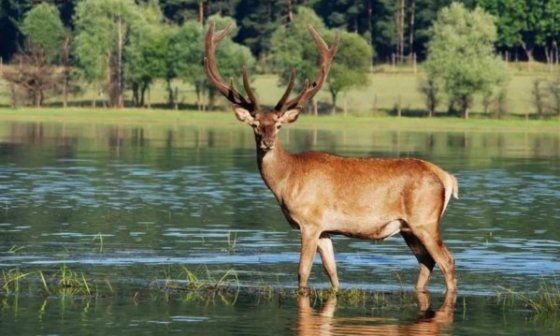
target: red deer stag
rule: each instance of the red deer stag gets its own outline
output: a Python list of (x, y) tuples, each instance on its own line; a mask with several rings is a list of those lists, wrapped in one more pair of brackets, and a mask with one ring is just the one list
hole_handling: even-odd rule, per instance
[(301, 252), (298, 273), (299, 288), (306, 288), (315, 253), (319, 251), (324, 268), (334, 289), (339, 287), (331, 235), (338, 234), (365, 239), (384, 239), (392, 235), (400, 233), (418, 260), (420, 268), (416, 289), (423, 292), (436, 262), (443, 273), (448, 291), (456, 291), (455, 267), (453, 257), (441, 240), (439, 228), (440, 220), (452, 194), (457, 198), (458, 187), (456, 178), (432, 163), (417, 159), (348, 158), (320, 152), (310, 152), (291, 154), (283, 149), (278, 138), (279, 130), (283, 124), (295, 122), (303, 106), (320, 90), (326, 79), (339, 44), (338, 37), (330, 49), (313, 26), (309, 26), (309, 31), (319, 50), (320, 62), (317, 77), (311, 85), (307, 80), (301, 93), (289, 100), (295, 78), (295, 69), (291, 74), (286, 91), (272, 110), (262, 110), (250, 86), (247, 71), (243, 69), (243, 84), (247, 97), (238, 92), (231, 81), (227, 85), (218, 71), (215, 53), (217, 44), (229, 34), (231, 26), (216, 32), (212, 22), (205, 37), (205, 69), (208, 79), (233, 105), (233, 109), (238, 120), (250, 125), (254, 130), (258, 167), (264, 181), (276, 198), (289, 223), (301, 231)]

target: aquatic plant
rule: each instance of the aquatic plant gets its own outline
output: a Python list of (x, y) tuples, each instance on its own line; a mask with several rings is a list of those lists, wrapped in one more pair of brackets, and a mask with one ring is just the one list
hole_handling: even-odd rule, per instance
[(228, 231), (227, 240), (227, 247), (224, 248), (223, 251), (228, 253), (231, 254), (235, 252), (235, 250), (237, 242), (237, 232)]
[(5, 271), (4, 269), (2, 272), (2, 278), (1, 285), (2, 291), (6, 293), (6, 294), (17, 293), (20, 291), (20, 282), (27, 277), (31, 273), (24, 273), (19, 270), (19, 268), (14, 268), (16, 269), (12, 269)]
[(537, 314), (558, 314), (560, 310), (560, 287), (558, 284), (546, 283), (542, 283), (536, 294), (529, 294), (513, 290), (512, 288), (500, 287), (501, 291), (497, 293), (498, 302), (505, 306), (508, 304), (513, 304), (520, 302)]
[(14, 245), (6, 252), (10, 254), (15, 254), (22, 250), (26, 248), (26, 246), (22, 246)]
[(103, 235), (101, 233), (97, 233), (92, 239), (92, 243), (96, 241), (99, 241), (98, 251), (99, 253), (103, 253), (104, 242), (103, 241)]

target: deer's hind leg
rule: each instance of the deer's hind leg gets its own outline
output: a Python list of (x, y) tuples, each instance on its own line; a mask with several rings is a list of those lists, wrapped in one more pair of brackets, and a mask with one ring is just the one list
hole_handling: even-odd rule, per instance
[(435, 264), (435, 261), (422, 243), (412, 232), (403, 230), (401, 233), (405, 241), (415, 256), (419, 264), (420, 268), (418, 277), (416, 285), (416, 290), (422, 292), (426, 291), (426, 286), (430, 278), (433, 269)]
[(447, 290), (452, 292), (456, 290), (456, 286), (457, 282), (455, 272), (455, 265), (453, 257), (441, 239), (439, 229), (439, 220), (419, 226), (411, 226), (412, 232), (417, 239), (421, 242), (429, 254), (438, 265), (444, 276), (446, 284)]

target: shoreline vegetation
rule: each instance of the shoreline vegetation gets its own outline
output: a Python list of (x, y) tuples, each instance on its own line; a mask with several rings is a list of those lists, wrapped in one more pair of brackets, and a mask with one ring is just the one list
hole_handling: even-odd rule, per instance
[[(124, 126), (210, 126), (226, 128), (244, 126), (235, 119), (234, 113), (227, 111), (213, 111), (203, 112), (187, 110), (149, 109), (134, 108), (114, 109), (97, 108), (44, 108), (0, 108), (0, 122), (45, 123), (90, 124)], [(520, 118), (494, 119), (475, 117), (466, 120), (456, 117), (413, 117), (349, 115), (321, 116), (305, 115), (289, 127), (309, 129), (372, 129), (397, 130), (421, 132), (448, 132), (471, 131), (492, 132), (555, 133), (560, 132), (560, 119), (537, 120)]]
[[(253, 299), (257, 301), (281, 301), (293, 299), (302, 296), (309, 296), (315, 301), (322, 302), (330, 298), (335, 298), (345, 305), (355, 307), (366, 307), (384, 309), (413, 307), (417, 306), (414, 291), (403, 288), (395, 291), (376, 291), (351, 287), (334, 291), (329, 288), (311, 288), (307, 291), (301, 291), (296, 288), (274, 285), (259, 281), (254, 284), (247, 284), (240, 281), (236, 270), (232, 269), (219, 271), (207, 269), (194, 271), (184, 266), (173, 270), (166, 268), (158, 278), (146, 281), (144, 285), (127, 286), (114, 280), (105, 279), (97, 279), (83, 272), (74, 271), (64, 264), (57, 270), (27, 270), (23, 271), (18, 268), (4, 269), (0, 277), (0, 300), (22, 294), (35, 296), (68, 298), (99, 299), (132, 296), (134, 300), (146, 296), (161, 295), (167, 298), (171, 296), (179, 297), (186, 302), (197, 302), (205, 304), (213, 304), (220, 302), (234, 306), (240, 298), (244, 300)], [(499, 286), (493, 295), (484, 295), (504, 309), (519, 307), (529, 310), (535, 317), (546, 316), (556, 319), (560, 305), (560, 288), (555, 283), (542, 283), (537, 292), (521, 292), (510, 288)], [(431, 293), (438, 297), (440, 293)]]

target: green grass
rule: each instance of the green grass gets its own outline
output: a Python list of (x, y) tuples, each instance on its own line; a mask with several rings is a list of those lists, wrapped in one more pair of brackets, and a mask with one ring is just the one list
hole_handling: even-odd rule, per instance
[(514, 305), (519, 302), (537, 314), (558, 314), (560, 311), (560, 286), (557, 284), (544, 283), (540, 287), (536, 294), (529, 294), (508, 288), (502, 287), (500, 292), (497, 293), (497, 299), (503, 306)]
[[(250, 285), (241, 283), (236, 269), (220, 270), (212, 270), (205, 266), (194, 269), (183, 267), (166, 267), (161, 276), (145, 285), (140, 284), (130, 289), (118, 293), (107, 279), (88, 278), (83, 272), (74, 270), (63, 264), (59, 269), (50, 271), (36, 270), (23, 271), (17, 268), (3, 270), (0, 279), (0, 295), (16, 295), (23, 293), (63, 297), (79, 297), (92, 298), (133, 295), (135, 300), (136, 296), (148, 294), (156, 297), (160, 295), (168, 299), (173, 296), (189, 302), (215, 303), (217, 301), (233, 306), (240, 296), (258, 301), (290, 300), (302, 295), (309, 295), (312, 302), (322, 302), (335, 297), (341, 305), (375, 309), (415, 307), (418, 303), (415, 294), (404, 290), (389, 292), (372, 291), (359, 288), (347, 288), (334, 291), (328, 288), (314, 288), (304, 291), (294, 288), (280, 287), (256, 280)], [(536, 316), (557, 316), (560, 309), (560, 286), (555, 283), (543, 283), (537, 291), (530, 293), (503, 287), (494, 295), (497, 302), (504, 310), (521, 307), (528, 309)], [(488, 298), (494, 300), (493, 296)]]
[[(219, 112), (207, 112), (143, 109), (123, 109), (53, 108), (22, 108), (18, 109), (0, 108), (0, 121), (15, 122), (30, 122), (53, 123), (114, 125), (129, 126), (164, 126), (168, 127), (185, 126), (214, 127), (247, 127), (236, 120), (232, 112), (225, 111)], [(535, 132), (558, 132), (560, 128), (560, 119), (542, 120), (507, 119), (500, 120), (477, 118), (466, 120), (450, 117), (425, 118), (411, 117), (367, 117), (338, 115), (334, 116), (316, 116), (303, 115), (299, 120), (288, 127), (294, 128), (315, 129), (369, 129), (425, 131), (512, 131)]]
[[(424, 98), (418, 91), (419, 80), (423, 74), (420, 66), (416, 73), (409, 66), (400, 66), (394, 69), (389, 65), (378, 65), (370, 75), (370, 86), (363, 88), (356, 88), (340, 95), (338, 105), (342, 111), (346, 105), (349, 114), (366, 116), (379, 115), (385, 115), (395, 107), (396, 103), (400, 99), (404, 113), (413, 111), (417, 113), (424, 111)], [(508, 86), (508, 93), (507, 104), (511, 115), (524, 116), (534, 114), (534, 109), (531, 96), (533, 81), (538, 78), (546, 78), (559, 71), (559, 66), (551, 67), (544, 64), (510, 63), (509, 67), (511, 79)], [(282, 94), (285, 87), (278, 86), (278, 78), (274, 75), (255, 75), (253, 84), (262, 104), (267, 105), (274, 105)], [(91, 107), (91, 100), (97, 99), (99, 108), (103, 98), (92, 85), (84, 85), (82, 92), (72, 96), (71, 103)], [(164, 82), (158, 80), (152, 87), (147, 97), (148, 102), (153, 105), (161, 107), (165, 105), (167, 98)], [(192, 105), (196, 104), (194, 88), (176, 79), (173, 85), (177, 87), (179, 92), (178, 102)], [(0, 105), (8, 105), (10, 101), (8, 86), (0, 80)], [(318, 96), (319, 103), (326, 107), (330, 104), (330, 96), (327, 89), (323, 89)], [(60, 104), (62, 96), (49, 94), (46, 104)], [(475, 114), (483, 111), (481, 99), (478, 95), (472, 109)], [(125, 99), (130, 99), (132, 93), (127, 90)], [(440, 106), (440, 113), (445, 111), (445, 103)]]

